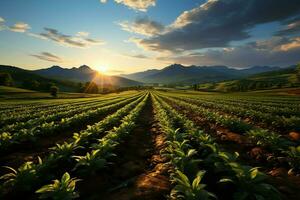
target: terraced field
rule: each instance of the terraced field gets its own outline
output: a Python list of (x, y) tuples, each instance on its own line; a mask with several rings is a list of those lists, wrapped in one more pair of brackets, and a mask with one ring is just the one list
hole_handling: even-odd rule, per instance
[(0, 169), (1, 199), (125, 199), (186, 199), (190, 200), (207, 199), (266, 200), (287, 199), (295, 200), (300, 198), (300, 96), (269, 96), (261, 94), (251, 95), (236, 95), (210, 93), (148, 90), (106, 95), (100, 97), (65, 100), (28, 100), (21, 102), (0, 102), (0, 165), (4, 167)]

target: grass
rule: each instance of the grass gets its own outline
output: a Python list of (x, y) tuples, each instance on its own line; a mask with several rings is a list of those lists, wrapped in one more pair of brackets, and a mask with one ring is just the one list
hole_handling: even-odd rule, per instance
[[(50, 99), (48, 100), (64, 99), (85, 98), (101, 97), (104, 94), (93, 94), (77, 93), (59, 92), (58, 98), (54, 98), (49, 94), (51, 93), (32, 91), (34, 90), (28, 90), (19, 88), (3, 86), (0, 86), (0, 99), (1, 101), (10, 100), (8, 101), (15, 100), (19, 101), (30, 100), (37, 100), (41, 99), (45, 100)], [(122, 92), (122, 94), (129, 94), (133, 92), (134, 91), (124, 91), (126, 92)], [(118, 94), (116, 93), (112, 93), (112, 95), (114, 94)]]

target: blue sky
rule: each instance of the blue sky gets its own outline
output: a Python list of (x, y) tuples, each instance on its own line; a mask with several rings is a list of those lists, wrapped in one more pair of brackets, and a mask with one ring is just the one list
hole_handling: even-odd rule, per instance
[[(161, 68), (174, 62), (189, 65), (228, 65), (232, 67), (248, 67), (252, 65), (289, 65), (299, 61), (296, 56), (300, 47), (299, 29), (300, 25), (299, 9), (300, 4), (293, 0), (288, 3), (278, 0), (261, 2), (257, 0), (242, 1), (238, 0), (145, 0), (141, 1), (125, 0), (109, 0), (101, 2), (97, 0), (25, 0), (0, 0), (0, 56), (1, 64), (13, 65), (29, 69), (45, 68), (54, 65), (59, 65), (65, 67), (72, 67), (84, 64), (90, 65), (93, 69), (104, 70), (109, 74), (128, 73), (153, 68)], [(269, 2), (273, 4), (272, 8), (264, 13), (259, 11), (253, 15), (253, 10), (267, 7)], [(281, 8), (285, 8), (286, 13), (278, 14)], [(250, 11), (244, 9), (250, 6)], [(253, 3), (248, 5), (247, 1)]]

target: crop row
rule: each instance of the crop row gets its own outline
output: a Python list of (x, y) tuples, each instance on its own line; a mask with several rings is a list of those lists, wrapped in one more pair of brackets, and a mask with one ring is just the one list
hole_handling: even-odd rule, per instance
[[(106, 118), (83, 131), (79, 133), (74, 133), (73, 139), (71, 142), (62, 144), (52, 148), (52, 153), (42, 160), (39, 157), (39, 162), (35, 164), (31, 162), (27, 162), (25, 163), (17, 169), (8, 168), (12, 171), (4, 175), (0, 178), (4, 181), (1, 187), (4, 194), (12, 193), (17, 191), (22, 193), (26, 192), (31, 193), (36, 190), (40, 193), (40, 197), (47, 196), (53, 199), (59, 199), (60, 197), (64, 197), (64, 199), (70, 199), (78, 195), (75, 191), (75, 184), (74, 179), (70, 178), (68, 171), (82, 178), (100, 171), (109, 164), (108, 160), (114, 155), (113, 150), (124, 137), (126, 137), (135, 126), (135, 122), (146, 102), (148, 98), (148, 94), (147, 94), (128, 104), (113, 114), (106, 117)], [(52, 179), (59, 177), (64, 172), (65, 172), (61, 181), (58, 180), (54, 182), (59, 185), (63, 184), (63, 186), (55, 188), (53, 184), (43, 186), (39, 191), (37, 189)], [(120, 124), (117, 128), (111, 129), (114, 126)], [(26, 178), (24, 180), (24, 174)], [(112, 130), (105, 132), (110, 129)]]
[(96, 119), (102, 115), (120, 108), (121, 107), (138, 98), (140, 96), (134, 96), (134, 97), (117, 102), (113, 104), (98, 108), (93, 110), (89, 110), (85, 112), (77, 114), (67, 118), (63, 118), (59, 121), (55, 122), (54, 121), (42, 123), (41, 125), (35, 126), (28, 129), (21, 129), (17, 132), (13, 134), (7, 132), (3, 132), (0, 136), (0, 149), (4, 150), (8, 148), (13, 145), (15, 145), (26, 142), (33, 141), (40, 137), (45, 136), (49, 136), (56, 133), (69, 129), (73, 126), (79, 125), (81, 124), (85, 124), (91, 120)]
[[(31, 128), (44, 123), (47, 122), (57, 121), (62, 119), (63, 118), (68, 118), (74, 116), (75, 114), (79, 114), (89, 110), (91, 110), (106, 106), (112, 104), (119, 102), (125, 99), (126, 98), (121, 98), (115, 99), (109, 99), (106, 101), (101, 101), (91, 104), (87, 104), (75, 106), (69, 106), (69, 109), (66, 109), (60, 110), (55, 107), (51, 109), (50, 113), (49, 110), (42, 112), (37, 113), (37, 114), (30, 117), (30, 115), (26, 116), (27, 115), (21, 115), (19, 119), (14, 118), (13, 121), (14, 123), (12, 124), (6, 123), (9, 124), (0, 129), (0, 132), (5, 132), (10, 131), (8, 132), (13, 133), (21, 129), (26, 129)], [(12, 121), (11, 117), (6, 119), (8, 120), (2, 120), (5, 121)], [(30, 120), (25, 121), (28, 117)]]
[[(73, 105), (96, 102), (100, 100), (110, 99), (119, 97), (119, 95), (113, 94), (109, 95), (107, 95), (95, 98), (72, 99), (67, 99), (61, 100), (63, 99), (46, 100), (42, 102), (40, 101), (28, 103), (18, 103), (4, 104), (0, 104), (2, 109), (1, 108), (0, 115), (4, 114), (8, 114), (32, 112), (41, 110), (54, 107), (62, 107), (72, 105)], [(127, 94), (127, 93), (122, 95), (123, 97), (127, 96), (131, 96), (138, 92), (132, 92)]]
[(160, 122), (161, 128), (166, 135), (167, 139), (167, 147), (162, 153), (169, 158), (172, 168), (171, 179), (174, 186), (170, 195), (171, 199), (189, 199), (193, 200), (200, 199), (255, 199), (259, 200), (270, 199), (281, 199), (278, 191), (271, 185), (267, 183), (267, 176), (256, 168), (239, 164), (237, 160), (238, 155), (229, 153), (221, 150), (217, 143), (211, 137), (200, 130), (189, 120), (184, 116), (180, 114), (156, 96), (154, 99), (154, 105), (156, 112), (155, 118)]
[[(36, 118), (40, 116), (41, 115), (43, 115), (48, 114), (46, 115), (52, 114), (56, 112), (66, 111), (70, 109), (72, 109), (76, 107), (91, 105), (99, 103), (104, 101), (108, 101), (120, 98), (120, 97), (110, 97), (106, 98), (100, 98), (96, 100), (83, 101), (77, 102), (79, 101), (68, 103), (62, 103), (57, 105), (55, 104), (51, 106), (43, 107), (45, 106), (39, 107), (37, 106), (31, 109), (25, 109), (22, 111), (13, 111), (7, 112), (0, 115), (0, 126), (5, 125), (16, 122), (25, 121), (29, 119)], [(121, 97), (125, 99), (125, 95)]]
[(254, 109), (247, 109), (247, 108), (230, 105), (227, 105), (215, 103), (209, 103), (204, 101), (192, 99), (190, 99), (183, 97), (172, 97), (174, 98), (182, 100), (191, 103), (208, 110), (212, 112), (223, 112), (240, 117), (244, 118), (245, 119), (250, 119), (255, 123), (261, 123), (266, 127), (272, 127), (273, 129), (282, 131), (286, 132), (291, 131), (300, 130), (300, 118), (295, 116), (289, 117), (284, 117), (271, 114), (258, 111)]
[[(260, 146), (264, 148), (276, 156), (271, 157), (274, 159), (279, 158), (284, 158), (285, 162), (290, 166), (292, 170), (299, 172), (300, 170), (300, 146), (297, 147), (297, 144), (284, 137), (279, 134), (272, 132), (268, 130), (255, 127), (248, 124), (238, 118), (233, 117), (225, 115), (221, 115), (217, 112), (213, 112), (193, 104), (188, 103), (184, 101), (173, 99), (163, 96), (161, 97), (168, 101), (173, 107), (180, 106), (176, 108), (179, 110), (186, 110), (190, 113), (194, 113), (201, 118), (206, 122), (218, 125), (219, 126), (227, 128), (234, 132), (243, 134), (247, 139), (248, 143), (251, 143), (255, 145)], [(276, 160), (273, 161), (276, 162)]]
[(197, 96), (189, 96), (189, 98), (195, 99), (199, 101), (207, 104), (207, 106), (212, 106), (217, 105), (224, 106), (222, 105), (229, 106), (233, 106), (241, 109), (245, 109), (253, 111), (259, 111), (262, 113), (289, 117), (294, 116), (300, 116), (300, 107), (295, 106), (293, 107), (285, 107), (285, 106), (281, 104), (276, 106), (267, 106), (261, 103), (257, 102), (250, 102), (230, 101), (225, 101), (221, 99), (212, 99), (200, 98)]

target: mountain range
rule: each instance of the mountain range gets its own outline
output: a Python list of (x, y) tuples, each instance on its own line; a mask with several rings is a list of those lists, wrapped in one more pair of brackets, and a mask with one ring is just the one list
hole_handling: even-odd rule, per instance
[(100, 85), (122, 87), (128, 87), (152, 83), (167, 84), (178, 84), (185, 85), (207, 83), (212, 83), (231, 80), (247, 78), (253, 75), (265, 72), (276, 71), (282, 69), (278, 67), (260, 66), (256, 66), (245, 69), (236, 69), (225, 66), (185, 66), (178, 64), (174, 64), (161, 69), (155, 69), (129, 74), (125, 74), (118, 76), (110, 76), (102, 74), (86, 65), (83, 65), (79, 67), (67, 68), (63, 68), (59, 66), (53, 66), (48, 68), (35, 70), (27, 70), (12, 66), (0, 65), (0, 72), (5, 72), (10, 73), (16, 84), (20, 86), (26, 81), (36, 81), (42, 84), (46, 85), (50, 83), (55, 83), (63, 91), (74, 91), (78, 90), (78, 84), (79, 82), (83, 83), (92, 81)]
[(116, 86), (121, 87), (119, 86), (127, 87), (131, 86), (142, 85), (142, 83), (140, 82), (131, 80), (123, 77), (115, 76), (110, 76), (102, 74), (86, 65), (83, 65), (77, 68), (75, 67), (68, 69), (70, 68), (63, 68), (59, 66), (53, 66), (49, 68), (31, 71), (34, 73), (41, 76), (53, 79), (60, 80), (67, 80), (75, 82), (87, 82), (92, 81), (99, 85), (109, 85)]
[(126, 74), (120, 75), (126, 78), (141, 82), (148, 83), (174, 84), (196, 84), (201, 83), (222, 81), (225, 80), (238, 79), (260, 73), (278, 70), (282, 68), (277, 67), (263, 66), (255, 66), (250, 68), (244, 69), (236, 69), (225, 66), (184, 66), (180, 64), (174, 64), (164, 68), (160, 70), (154, 69), (130, 74)]

